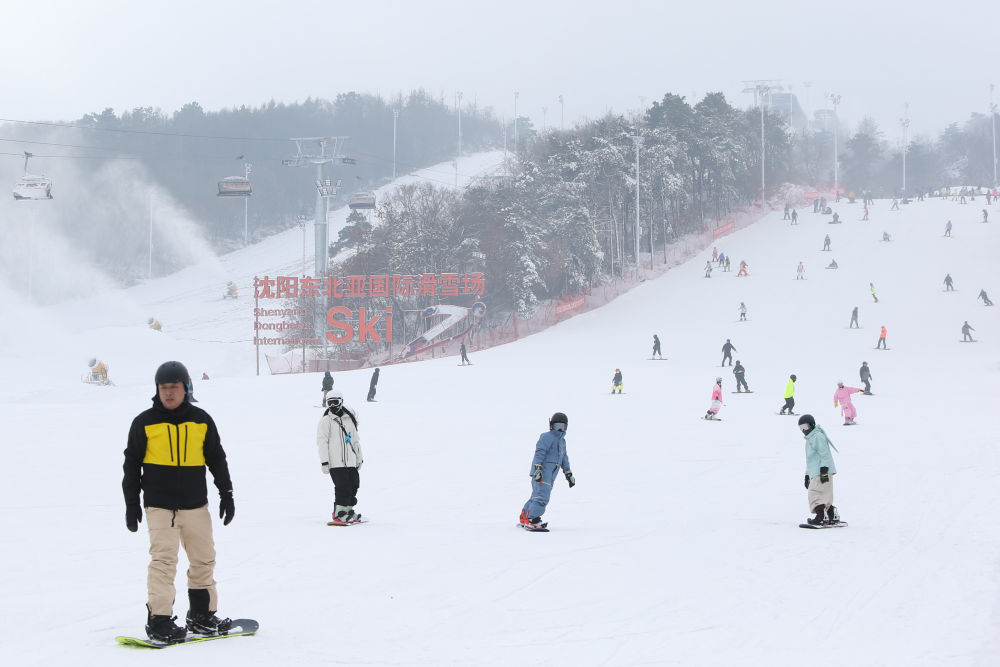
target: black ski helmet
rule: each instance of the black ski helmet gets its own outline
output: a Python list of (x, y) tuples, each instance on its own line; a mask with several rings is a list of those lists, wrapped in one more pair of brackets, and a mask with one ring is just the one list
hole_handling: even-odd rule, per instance
[(797, 378), (795, 374), (791, 374), (790, 377), (790, 378), (793, 382), (797, 380)]
[(168, 383), (179, 382), (184, 385), (186, 392), (186, 400), (197, 402), (193, 395), (193, 385), (188, 371), (182, 363), (177, 361), (168, 361), (160, 365), (155, 374), (155, 384), (158, 390), (159, 385)]
[(815, 420), (813, 416), (809, 414), (803, 414), (798, 421), (800, 428), (804, 425), (808, 425), (808, 429), (802, 429), (805, 434), (807, 434), (813, 430), (816, 426)]
[(564, 424), (568, 429), (568, 417), (564, 413), (560, 412), (555, 412), (552, 416), (549, 421), (550, 431), (554, 426), (554, 424), (559, 423)]

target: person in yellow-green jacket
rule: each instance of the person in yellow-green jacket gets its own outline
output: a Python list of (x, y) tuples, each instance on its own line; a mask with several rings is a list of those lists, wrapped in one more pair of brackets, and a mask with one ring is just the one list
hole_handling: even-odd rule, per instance
[(785, 414), (794, 415), (793, 408), (795, 403), (794, 398), (794, 394), (796, 375), (792, 374), (787, 382), (784, 394), (784, 399), (785, 403), (778, 414)]
[[(231, 620), (217, 618), (218, 601), (214, 571), (216, 556), (207, 493), (206, 466), (211, 472), (220, 495), (219, 516), (227, 526), (234, 516), (233, 487), (224, 450), (214, 421), (206, 411), (194, 405), (193, 386), (187, 368), (178, 361), (167, 361), (158, 368), (155, 375), (156, 393), (152, 399), (153, 406), (138, 415), (131, 424), (124, 456), (122, 485), (126, 507), (126, 527), (136, 533), (145, 508), (150, 543), (147, 585), (147, 635), (154, 641), (171, 642), (183, 639), (188, 631), (202, 635), (226, 634), (231, 626)], [(189, 606), (185, 627), (175, 626), (172, 611), (175, 595), (174, 581), (180, 544), (184, 547), (189, 564), (187, 575)]]

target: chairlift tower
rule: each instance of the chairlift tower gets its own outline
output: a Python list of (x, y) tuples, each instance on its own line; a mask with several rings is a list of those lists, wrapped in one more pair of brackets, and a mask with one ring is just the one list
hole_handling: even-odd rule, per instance
[(326, 211), (329, 199), (335, 196), (339, 189), (340, 181), (335, 183), (323, 177), (323, 166), (327, 164), (353, 164), (354, 160), (344, 155), (341, 150), (348, 136), (328, 136), (326, 137), (309, 137), (291, 138), (297, 149), (296, 156), (282, 160), (282, 166), (293, 167), (316, 167), (315, 181), (317, 190), (314, 215), (315, 275), (322, 277), (327, 275), (328, 253), (328, 228)]

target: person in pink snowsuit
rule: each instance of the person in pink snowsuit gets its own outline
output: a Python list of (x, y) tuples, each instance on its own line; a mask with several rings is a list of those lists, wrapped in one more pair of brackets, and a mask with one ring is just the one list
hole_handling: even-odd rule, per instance
[(712, 393), (712, 400), (711, 405), (704, 418), (710, 420), (715, 419), (722, 405), (722, 377), (717, 377)]
[(838, 382), (838, 387), (834, 395), (834, 407), (840, 406), (842, 414), (845, 419), (844, 425), (853, 425), (857, 411), (851, 400), (850, 394), (862, 391), (860, 388), (852, 387), (845, 387), (844, 382)]

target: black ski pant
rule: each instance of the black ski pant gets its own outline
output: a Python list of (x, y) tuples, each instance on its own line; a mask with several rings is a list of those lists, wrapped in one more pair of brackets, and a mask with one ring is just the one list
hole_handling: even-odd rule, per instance
[(870, 379), (868, 378), (862, 378), (862, 381), (865, 387), (865, 393), (870, 393)]
[(795, 402), (793, 397), (786, 397), (785, 400), (784, 406), (782, 407), (781, 412), (787, 411), (790, 415), (793, 411)]
[(744, 390), (748, 392), (750, 391), (744, 377), (744, 374), (740, 373), (735, 375), (734, 373), (737, 384), (737, 391), (740, 391), (740, 387), (742, 386)]
[(728, 359), (730, 363), (729, 364), (731, 367), (732, 363), (732, 356), (731, 352), (726, 351), (728, 352), (724, 352), (724, 354), (721, 365), (724, 366), (726, 365), (726, 360)]
[(370, 387), (367, 398), (368, 402), (374, 400), (376, 393), (376, 385), (372, 384)]
[(659, 343), (653, 346), (652, 356), (658, 355), (662, 356)]
[(351, 507), (357, 505), (357, 499), (356, 495), (360, 485), (360, 479), (358, 469), (354, 467), (338, 467), (330, 469), (330, 475), (335, 487), (335, 504)]

